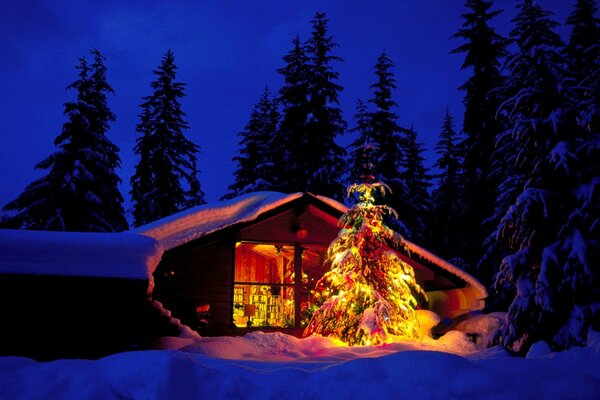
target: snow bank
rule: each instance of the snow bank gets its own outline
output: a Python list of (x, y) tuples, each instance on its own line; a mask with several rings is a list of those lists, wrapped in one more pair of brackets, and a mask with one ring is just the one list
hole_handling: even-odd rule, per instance
[(159, 241), (167, 250), (189, 242), (221, 229), (240, 223), (254, 220), (263, 213), (302, 196), (302, 193), (285, 194), (276, 192), (258, 192), (241, 196), (233, 199), (211, 204), (207, 204), (195, 207), (137, 228), (131, 231), (152, 237)]
[(0, 230), (0, 273), (11, 274), (23, 274), (126, 278), (151, 280), (152, 274), (161, 259), (163, 248), (157, 241), (149, 237), (130, 233), (94, 233)]
[(506, 312), (495, 312), (488, 314), (476, 314), (458, 324), (455, 329), (473, 335), (475, 338), (475, 342), (482, 348), (488, 347), (493, 339), (494, 333), (505, 324), (506, 318)]
[[(445, 352), (441, 343), (400, 342), (382, 346), (344, 347), (325, 338), (317, 337), (298, 339), (278, 333), (270, 334), (256, 332), (243, 337), (179, 339), (179, 345), (187, 343), (181, 350), (156, 350), (116, 354), (96, 361), (64, 360), (42, 363), (19, 357), (0, 357), (0, 398), (13, 400), (60, 399), (68, 398), (87, 399), (129, 398), (134, 399), (319, 399), (392, 398), (438, 399), (442, 398), (467, 399), (597, 399), (600, 392), (600, 348), (597, 342), (587, 347), (534, 359), (513, 358), (499, 348), (468, 354)], [(463, 336), (455, 335), (445, 340), (460, 349)]]

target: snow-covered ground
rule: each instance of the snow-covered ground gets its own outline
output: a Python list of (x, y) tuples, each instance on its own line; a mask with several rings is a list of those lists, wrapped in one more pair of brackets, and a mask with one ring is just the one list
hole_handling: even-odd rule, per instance
[(499, 347), (481, 350), (460, 331), (451, 331), (437, 341), (427, 337), (422, 341), (400, 341), (376, 347), (348, 347), (327, 338), (315, 337), (300, 339), (280, 333), (255, 332), (242, 337), (190, 338), (165, 338), (158, 344), (162, 349), (117, 354), (97, 360), (60, 360), (42, 363), (19, 357), (0, 357), (0, 399), (239, 399), (466, 399), (600, 399), (600, 334), (592, 333), (589, 346), (560, 353), (548, 353), (543, 344), (536, 345), (525, 359), (512, 357)]

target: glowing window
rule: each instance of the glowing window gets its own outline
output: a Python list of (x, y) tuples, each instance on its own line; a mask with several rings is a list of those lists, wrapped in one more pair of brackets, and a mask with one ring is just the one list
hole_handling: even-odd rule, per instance
[(234, 286), (234, 322), (237, 327), (294, 327), (294, 247), (281, 245), (241, 243), (236, 247), (236, 254)]

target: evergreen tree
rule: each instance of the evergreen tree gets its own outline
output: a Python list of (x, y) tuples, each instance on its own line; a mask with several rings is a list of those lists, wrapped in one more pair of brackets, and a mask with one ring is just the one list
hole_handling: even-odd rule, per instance
[(77, 67), (79, 74), (78, 79), (67, 87), (77, 91), (77, 100), (65, 104), (65, 114), (69, 120), (63, 125), (61, 134), (54, 141), (57, 151), (36, 165), (36, 169), (48, 170), (48, 174), (28, 185), (19, 197), (5, 206), (3, 210), (10, 210), (15, 213), (5, 222), (10, 226), (24, 229), (66, 231), (88, 231), (109, 232), (126, 230), (127, 226), (122, 205), (123, 199), (118, 189), (120, 180), (115, 171), (120, 166), (119, 149), (105, 136), (115, 117), (107, 104), (107, 93), (114, 92), (106, 80), (106, 68), (104, 64), (104, 58), (99, 51), (94, 49), (91, 53), (94, 61), (90, 66), (85, 58), (81, 58)]
[(569, 67), (574, 76), (578, 91), (578, 102), (575, 106), (579, 114), (580, 125), (585, 130), (591, 133), (590, 138), (592, 144), (600, 130), (600, 21), (597, 17), (598, 9), (595, 0), (577, 0), (573, 11), (567, 19), (567, 24), (572, 26), (570, 38), (565, 50), (569, 63)]
[(416, 281), (412, 267), (401, 260), (389, 246), (390, 240), (401, 246), (392, 230), (383, 224), (383, 215), (395, 212), (387, 206), (375, 204), (375, 192), (380, 191), (383, 196), (385, 186), (380, 183), (364, 183), (348, 187), (348, 194), (357, 193), (360, 201), (343, 215), (340, 221), (341, 229), (337, 237), (328, 247), (328, 257), (331, 268), (316, 285), (315, 295), (322, 300), (322, 305), (313, 314), (304, 333), (304, 337), (314, 333), (333, 336), (351, 345), (376, 345), (390, 341), (390, 335), (414, 338), (419, 336), (419, 327), (414, 309), (417, 305), (417, 297), (426, 298), (425, 294)]
[[(462, 15), (464, 22), (461, 29), (452, 37), (465, 40), (463, 44), (451, 53), (466, 53), (462, 69), (472, 69), (472, 76), (459, 88), (465, 91), (464, 103), (465, 109), (463, 124), (464, 139), (460, 145), (464, 160), (462, 178), (460, 183), (463, 193), (462, 205), (463, 209), (461, 244), (460, 253), (468, 265), (475, 266), (483, 254), (483, 240), (489, 233), (488, 227), (483, 222), (493, 214), (497, 188), (503, 178), (493, 174), (492, 157), (497, 136), (504, 130), (502, 123), (496, 119), (496, 112), (502, 100), (493, 89), (502, 86), (501, 61), (506, 55), (507, 40), (498, 34), (488, 23), (502, 11), (492, 10), (493, 0), (466, 0), (467, 12)], [(491, 265), (481, 264), (481, 268), (492, 269)], [(487, 271), (472, 271), (478, 276)]]
[(598, 10), (595, 0), (577, 0), (574, 9), (565, 22), (572, 27), (572, 29), (569, 41), (565, 48), (565, 52), (569, 62), (571, 72), (575, 75), (576, 82), (584, 87), (591, 82), (591, 78), (597, 69), (597, 61), (599, 57), (600, 49), (600, 21), (596, 16)]
[(169, 50), (163, 57), (160, 66), (153, 73), (158, 77), (151, 84), (153, 94), (144, 98), (140, 120), (135, 130), (142, 135), (136, 141), (134, 152), (141, 157), (135, 173), (131, 179), (134, 225), (139, 226), (170, 215), (193, 206), (204, 204), (204, 197), (198, 177), (197, 158), (199, 147), (184, 136), (183, 131), (189, 128), (179, 102), (184, 95), (184, 84), (176, 81), (176, 66), (173, 52)]
[(306, 49), (310, 59), (308, 87), (310, 109), (305, 130), (313, 150), (304, 155), (308, 160), (308, 181), (307, 190), (316, 193), (339, 199), (343, 197), (344, 189), (340, 178), (345, 170), (345, 150), (336, 143), (336, 138), (344, 133), (347, 125), (343, 119), (338, 97), (343, 88), (336, 81), (340, 75), (332, 68), (332, 63), (344, 61), (339, 57), (331, 54), (333, 49), (338, 46), (328, 34), (327, 26), (328, 20), (325, 13), (317, 12), (311, 23), (313, 28), (310, 37), (306, 43)]
[(410, 234), (410, 227), (406, 222), (408, 191), (405, 183), (402, 178), (402, 164), (403, 156), (401, 146), (404, 137), (400, 135), (408, 130), (399, 126), (397, 122), (398, 117), (394, 110), (397, 105), (392, 98), (392, 93), (396, 88), (395, 79), (392, 70), (394, 65), (385, 51), (378, 57), (375, 67), (376, 82), (370, 86), (374, 96), (367, 102), (374, 107), (374, 111), (365, 114), (369, 124), (363, 129), (368, 129), (372, 136), (373, 146), (372, 156), (373, 162), (373, 174), (375, 180), (385, 182), (391, 188), (391, 195), (389, 201), (390, 206), (399, 212), (399, 218), (394, 221), (385, 221), (403, 235)]
[(330, 53), (336, 45), (331, 37), (327, 35), (327, 20), (325, 14), (317, 13), (311, 22), (313, 27), (311, 37), (302, 45), (298, 37), (294, 41), (294, 49), (283, 58), (287, 65), (277, 71), (284, 75), (285, 85), (281, 88), (279, 99), (282, 105), (282, 117), (276, 145), (284, 150), (282, 161), (282, 176), (278, 178), (282, 191), (309, 191), (340, 199), (343, 191), (339, 181), (345, 167), (344, 162), (345, 151), (334, 140), (345, 131), (345, 123), (338, 105), (338, 95), (343, 88), (334, 82), (339, 74), (333, 70), (331, 63), (342, 60)]
[(232, 159), (238, 164), (235, 173), (235, 182), (229, 186), (229, 192), (224, 198), (231, 198), (250, 192), (272, 190), (278, 186), (273, 180), (276, 175), (274, 169), (274, 161), (279, 156), (272, 145), (275, 140), (279, 118), (278, 104), (271, 98), (269, 90), (265, 87), (262, 96), (251, 112), (250, 118), (244, 130), (238, 135), (241, 137), (239, 155)]
[(433, 167), (441, 171), (438, 176), (439, 184), (432, 194), (432, 207), (428, 227), (431, 233), (429, 239), (431, 247), (441, 256), (446, 259), (454, 259), (460, 256), (459, 233), (462, 227), (461, 214), (461, 193), (459, 177), (462, 162), (458, 146), (459, 137), (455, 130), (453, 117), (447, 109), (438, 141), (435, 147), (438, 158)]
[(276, 136), (276, 140), (272, 143), (273, 149), (283, 155), (275, 160), (275, 173), (274, 180), (277, 184), (278, 190), (286, 193), (304, 190), (307, 185), (303, 181), (308, 170), (305, 161), (306, 153), (311, 152), (311, 146), (305, 133), (305, 125), (309, 114), (308, 99), (308, 57), (299, 37), (294, 37), (292, 50), (284, 56), (283, 60), (287, 65), (277, 70), (284, 78), (284, 84), (279, 91), (278, 101), (282, 107), (280, 124)]
[(510, 285), (515, 291), (515, 297), (509, 308), (507, 324), (500, 333), (499, 340), (502, 345), (516, 352), (525, 353), (533, 342), (545, 340), (553, 350), (561, 350), (571, 346), (585, 344), (593, 313), (599, 303), (597, 266), (599, 245), (594, 231), (598, 218), (598, 205), (588, 205), (585, 209), (592, 215), (581, 215), (581, 208), (576, 204), (590, 202), (596, 194), (582, 189), (580, 172), (587, 167), (579, 162), (577, 145), (581, 138), (581, 131), (575, 124), (576, 119), (571, 107), (574, 97), (569, 78), (561, 52), (562, 42), (554, 30), (558, 24), (550, 18), (551, 14), (529, 0), (519, 3), (520, 12), (514, 20), (515, 27), (511, 34), (518, 46), (518, 51), (508, 59), (510, 73), (504, 91), (508, 96), (500, 110), (510, 122), (511, 148), (515, 150), (513, 170), (516, 174), (505, 181), (508, 185), (520, 184), (514, 191), (518, 194), (515, 202), (507, 209), (499, 224), (496, 235), (508, 251), (502, 262), (497, 278), (498, 285)]
[[(581, 131), (577, 141), (576, 156), (577, 164), (574, 206), (560, 235), (563, 249), (574, 249), (567, 257), (566, 267), (573, 275), (570, 280), (576, 292), (575, 309), (581, 311), (583, 324), (578, 326), (580, 333), (585, 331), (591, 314), (592, 325), (595, 330), (600, 330), (600, 295), (592, 289), (600, 286), (600, 274), (597, 268), (600, 263), (600, 46), (600, 21), (597, 17), (598, 9), (595, 1), (580, 0), (576, 3), (574, 10), (566, 22), (574, 27), (566, 51), (569, 58), (570, 69), (574, 74), (576, 80), (577, 96), (575, 110)], [(580, 343), (584, 340), (574, 332), (570, 333), (577, 338), (573, 341), (568, 334), (561, 344), (566, 347), (572, 342)], [(585, 253), (576, 253), (582, 243)], [(573, 311), (572, 318), (578, 315)]]
[(413, 127), (405, 131), (404, 138), (400, 143), (400, 147), (402, 152), (401, 165), (401, 173), (400, 178), (406, 190), (406, 195), (398, 199), (403, 211), (402, 217), (410, 235), (411, 240), (423, 243), (427, 235), (427, 223), (426, 219), (430, 212), (431, 208), (431, 200), (428, 189), (431, 185), (430, 181), (431, 177), (424, 165), (424, 158), (422, 154), (424, 150), (423, 144), (417, 142), (417, 134)]

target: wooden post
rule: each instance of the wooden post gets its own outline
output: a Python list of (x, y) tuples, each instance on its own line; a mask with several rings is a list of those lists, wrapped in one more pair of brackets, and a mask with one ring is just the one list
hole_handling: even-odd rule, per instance
[(294, 250), (294, 315), (294, 326), (297, 330), (301, 328), (301, 307), (302, 275), (302, 254), (303, 250), (300, 244), (296, 242)]

